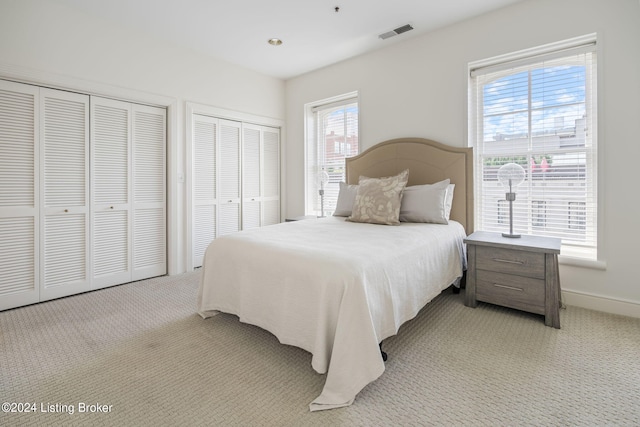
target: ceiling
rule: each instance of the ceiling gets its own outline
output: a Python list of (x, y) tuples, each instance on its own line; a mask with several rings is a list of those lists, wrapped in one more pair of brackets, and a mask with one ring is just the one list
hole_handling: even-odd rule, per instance
[[(524, 0), (259, 0), (55, 0), (124, 28), (135, 29), (160, 40), (242, 66), (270, 76), (286, 79), (371, 51), (382, 48), (401, 41)], [(377, 36), (406, 24), (412, 24), (414, 30), (383, 40)], [(279, 47), (266, 43), (271, 38), (279, 38), (284, 42)]]

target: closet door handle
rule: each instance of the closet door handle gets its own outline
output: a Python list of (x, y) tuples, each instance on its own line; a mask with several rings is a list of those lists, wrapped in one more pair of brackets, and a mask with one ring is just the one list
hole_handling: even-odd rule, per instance
[(66, 213), (70, 211), (68, 209), (64, 209), (65, 214)]

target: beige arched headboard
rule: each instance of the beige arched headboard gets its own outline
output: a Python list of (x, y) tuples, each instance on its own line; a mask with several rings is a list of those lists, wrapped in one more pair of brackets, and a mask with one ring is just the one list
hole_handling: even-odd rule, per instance
[(474, 231), (473, 180), (473, 157), (472, 148), (457, 148), (423, 138), (399, 138), (379, 143), (356, 156), (346, 159), (346, 178), (348, 184), (357, 184), (360, 176), (377, 177), (392, 176), (406, 169), (410, 170), (408, 185), (429, 184), (449, 178), (455, 186), (454, 196), (450, 218), (461, 223), (469, 235)]

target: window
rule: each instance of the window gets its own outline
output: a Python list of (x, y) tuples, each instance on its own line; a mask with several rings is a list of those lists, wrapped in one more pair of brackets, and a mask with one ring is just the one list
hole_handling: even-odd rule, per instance
[(526, 171), (526, 179), (516, 190), (517, 195), (513, 205), (514, 232), (562, 238), (562, 254), (587, 259), (597, 259), (597, 143), (596, 61), (595, 36), (586, 37), (470, 65), (470, 83), (469, 128), (475, 156), (476, 228), (488, 231), (504, 232), (509, 219), (505, 215), (505, 190), (496, 179), (499, 167), (510, 162), (520, 164)]
[(359, 153), (358, 127), (358, 106), (357, 93), (351, 93), (346, 95), (306, 105), (306, 175), (305, 196), (306, 200), (305, 213), (309, 215), (328, 216), (334, 212), (339, 191), (339, 183), (345, 180), (345, 158), (354, 156)]

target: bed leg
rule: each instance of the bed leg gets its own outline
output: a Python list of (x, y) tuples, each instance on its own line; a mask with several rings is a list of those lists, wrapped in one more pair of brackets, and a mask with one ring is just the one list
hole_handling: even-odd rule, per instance
[(384, 362), (386, 362), (388, 357), (386, 351), (385, 353), (382, 349), (382, 342), (380, 342), (379, 345), (381, 356)]
[(459, 286), (452, 285), (452, 288), (453, 294), (459, 294), (461, 289), (465, 289), (466, 287), (466, 270), (464, 270), (462, 275), (458, 282)]

